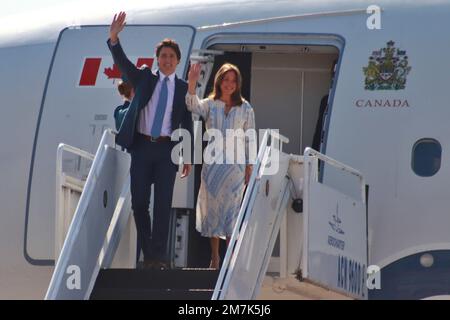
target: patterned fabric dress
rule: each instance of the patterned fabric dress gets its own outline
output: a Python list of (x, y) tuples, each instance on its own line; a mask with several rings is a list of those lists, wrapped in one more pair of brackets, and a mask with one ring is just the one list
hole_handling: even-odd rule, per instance
[[(239, 144), (235, 143), (235, 151), (226, 153), (226, 142), (223, 143), (223, 163), (204, 163), (201, 174), (201, 184), (197, 200), (196, 217), (196, 228), (204, 237), (231, 237), (236, 220), (238, 216), (245, 186), (245, 163), (253, 163), (256, 152), (256, 137), (252, 135), (246, 135), (241, 142), (245, 147), (245, 159), (239, 163), (227, 164), (232, 162), (227, 154), (234, 156)], [(232, 107), (227, 115), (225, 115), (225, 103), (219, 100), (213, 100), (209, 98), (201, 100), (196, 96), (188, 93), (186, 97), (186, 103), (190, 111), (201, 116), (205, 121), (207, 132), (211, 137), (214, 130), (210, 129), (216, 129), (220, 131), (225, 140), (227, 129), (240, 129), (244, 131), (255, 128), (254, 110), (246, 100), (242, 105)], [(255, 146), (254, 151), (249, 153), (249, 147)], [(205, 151), (211, 146), (211, 138)], [(212, 152), (213, 157), (217, 155)]]

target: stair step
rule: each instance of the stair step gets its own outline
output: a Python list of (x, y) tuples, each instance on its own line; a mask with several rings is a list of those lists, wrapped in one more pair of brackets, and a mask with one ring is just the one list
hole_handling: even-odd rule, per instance
[(137, 290), (133, 289), (95, 289), (92, 293), (90, 299), (93, 300), (211, 300), (214, 290), (172, 290), (164, 289), (156, 290), (148, 289), (150, 290), (142, 289)]
[(91, 295), (91, 299), (162, 299), (166, 300), (175, 299), (184, 299), (188, 300), (203, 299), (211, 299), (216, 282), (219, 274), (219, 270), (205, 269), (173, 269), (169, 270), (105, 269), (100, 271), (98, 277)]

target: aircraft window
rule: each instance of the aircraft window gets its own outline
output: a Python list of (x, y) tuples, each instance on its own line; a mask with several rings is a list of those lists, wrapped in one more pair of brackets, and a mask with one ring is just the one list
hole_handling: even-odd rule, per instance
[(440, 144), (437, 140), (429, 138), (425, 138), (417, 141), (413, 146), (412, 157), (412, 168), (415, 173), (419, 176), (424, 177), (428, 177), (432, 176), (438, 172), (440, 168), (441, 164), (441, 159), (442, 149)]

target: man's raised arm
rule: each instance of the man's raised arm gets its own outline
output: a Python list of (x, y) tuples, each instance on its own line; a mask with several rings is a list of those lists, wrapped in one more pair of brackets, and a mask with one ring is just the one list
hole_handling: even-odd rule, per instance
[(126, 18), (126, 12), (119, 12), (119, 14), (115, 14), (112, 22), (110, 26), (109, 38), (107, 42), (109, 48), (111, 52), (113, 57), (114, 63), (116, 63), (122, 73), (132, 85), (135, 89), (140, 79), (141, 72), (126, 56), (120, 44), (118, 36), (123, 29), (126, 24), (125, 20)]

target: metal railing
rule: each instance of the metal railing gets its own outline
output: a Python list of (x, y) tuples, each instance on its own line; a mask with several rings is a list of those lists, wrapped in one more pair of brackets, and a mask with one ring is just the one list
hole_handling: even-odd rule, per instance
[[(264, 169), (269, 162), (270, 152), (281, 152), (282, 143), (288, 143), (289, 139), (279, 134), (277, 131), (268, 129), (265, 133), (261, 142), (256, 161), (250, 178), (247, 187), (233, 233), (230, 240), (228, 249), (225, 256), (219, 275), (212, 298), (212, 300), (225, 299), (226, 297), (226, 289), (230, 282), (230, 276), (233, 272), (233, 262), (239, 253), (241, 242), (237, 241), (245, 235), (245, 227), (249, 221), (252, 210), (251, 209), (255, 201), (257, 191), (258, 183), (262, 176)], [(270, 145), (268, 145), (270, 136)], [(258, 285), (254, 282), (254, 286)]]
[[(357, 178), (360, 191), (361, 199), (358, 199), (345, 195), (340, 191), (329, 186), (325, 183), (326, 186), (338, 193), (342, 194), (342, 200), (348, 199), (352, 199), (353, 206), (359, 202), (362, 204), (362, 208), (366, 207), (366, 181), (362, 174), (357, 170), (323, 154), (309, 147), (304, 150), (304, 179), (303, 198), (304, 208), (303, 212), (304, 220), (304, 238), (301, 262), (302, 277), (309, 278), (311, 270), (309, 270), (308, 261), (308, 253), (310, 246), (310, 219), (316, 218), (321, 214), (329, 215), (329, 212), (312, 212), (310, 201), (312, 194), (310, 189), (312, 184), (325, 184), (321, 181), (319, 181), (319, 160), (323, 162), (321, 169), (323, 170), (325, 164), (337, 169), (341, 172), (346, 173)], [(363, 219), (366, 224), (359, 226), (366, 231), (367, 229), (367, 222), (366, 217), (367, 213), (364, 209), (365, 214)], [(360, 241), (360, 239), (352, 239), (348, 241)], [(346, 236), (349, 236), (349, 232), (346, 232)], [(346, 252), (342, 252), (341, 254), (346, 254)]]
[[(130, 198), (129, 189), (129, 155), (117, 149), (115, 145), (115, 133), (109, 129), (104, 132), (95, 156), (79, 201), (60, 254), (46, 295), (46, 299), (88, 299), (94, 285), (100, 267), (109, 267), (113, 258), (125, 225), (128, 220)], [(91, 155), (81, 150), (68, 146), (61, 146), (58, 150), (58, 172), (62, 171), (62, 154), (66, 149), (79, 154), (90, 159)], [(106, 181), (101, 182), (101, 177), (113, 179), (113, 183)], [(61, 201), (59, 200), (57, 209), (61, 206)], [(59, 185), (62, 180), (58, 180)]]
[(75, 147), (62, 143), (57, 146), (56, 177), (56, 201), (55, 206), (56, 210), (55, 223), (55, 262), (58, 258), (63, 245), (66, 234), (74, 213), (70, 209), (70, 205), (72, 202), (73, 193), (76, 192), (79, 196), (82, 193), (85, 181), (70, 176), (63, 173), (63, 157), (64, 153), (70, 153), (91, 161), (94, 161), (94, 155), (90, 153)]
[(365, 189), (366, 184), (363, 175), (357, 170), (336, 160), (325, 155), (311, 148), (307, 147), (304, 152), (305, 172), (305, 185), (309, 185), (310, 174), (309, 174), (312, 169), (312, 176), (317, 182), (318, 178), (319, 159), (325, 163), (334, 167), (340, 170), (356, 176), (359, 180), (361, 188), (361, 198), (364, 205), (366, 201), (366, 193)]

